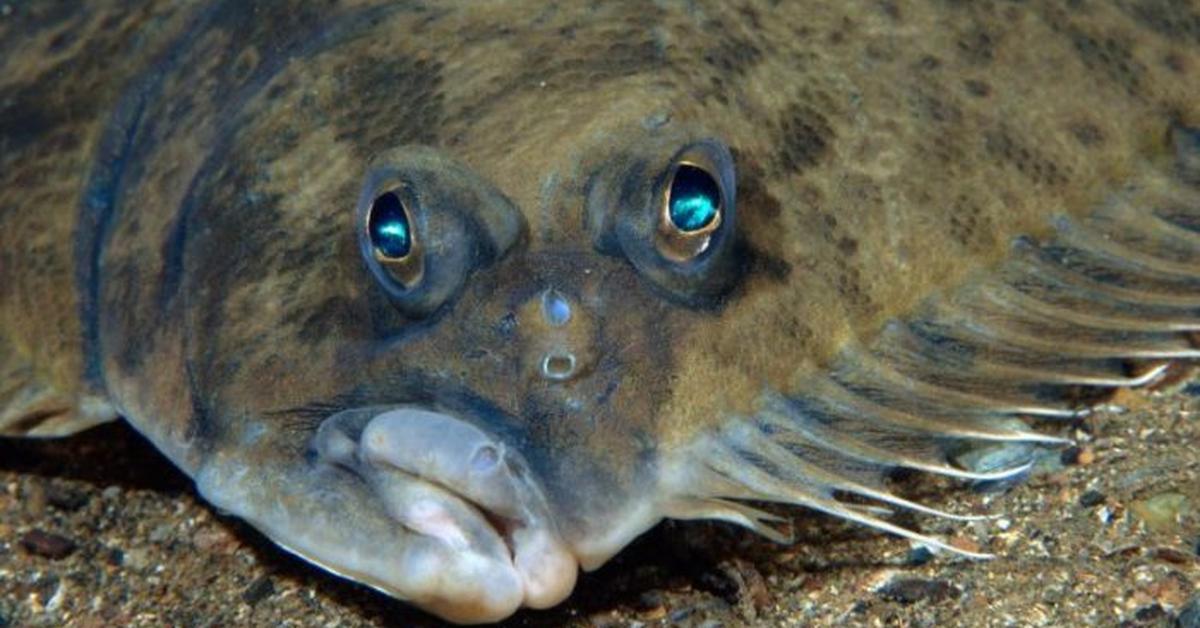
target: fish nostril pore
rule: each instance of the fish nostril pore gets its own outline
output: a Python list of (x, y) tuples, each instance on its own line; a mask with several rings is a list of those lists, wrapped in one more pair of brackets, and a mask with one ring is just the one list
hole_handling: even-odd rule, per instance
[(470, 465), (473, 471), (480, 473), (486, 473), (492, 471), (499, 463), (500, 455), (495, 446), (489, 445), (485, 445), (478, 448), (471, 456)]
[(560, 327), (566, 324), (570, 321), (572, 313), (571, 306), (566, 297), (556, 290), (551, 288), (546, 290), (543, 294), (542, 299), (542, 313), (543, 317), (548, 324), (553, 327)]
[(575, 374), (577, 366), (577, 361), (573, 353), (567, 352), (555, 352), (545, 355), (541, 363), (541, 375), (547, 379), (554, 381), (564, 381), (569, 379)]

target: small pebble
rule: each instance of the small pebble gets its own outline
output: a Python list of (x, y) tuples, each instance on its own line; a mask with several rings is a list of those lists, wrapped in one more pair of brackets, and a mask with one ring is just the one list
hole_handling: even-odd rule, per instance
[(1180, 493), (1166, 492), (1132, 503), (1131, 508), (1134, 513), (1152, 529), (1158, 531), (1165, 531), (1175, 526), (1182, 515), (1188, 508), (1188, 500), (1186, 496)]
[(1155, 603), (1139, 608), (1134, 615), (1135, 619), (1140, 622), (1148, 622), (1160, 619), (1166, 616), (1166, 612), (1161, 605)]
[(614, 612), (610, 611), (609, 612), (599, 613), (591, 615), (587, 618), (589, 625), (593, 628), (614, 628), (619, 625), (619, 618)]
[(671, 624), (676, 624), (686, 619), (694, 613), (696, 609), (694, 607), (688, 606), (689, 607), (680, 608), (675, 610), (670, 613), (668, 620)]
[(272, 580), (268, 576), (263, 576), (254, 581), (242, 594), (243, 601), (252, 606), (274, 594), (275, 588)]
[(1095, 462), (1095, 452), (1091, 447), (1085, 446), (1072, 446), (1062, 451), (1061, 458), (1062, 464), (1068, 466), (1086, 466)]
[(1093, 507), (1105, 502), (1108, 497), (1103, 493), (1096, 490), (1088, 490), (1079, 497), (1079, 504), (1084, 507)]
[(147, 568), (150, 564), (150, 554), (146, 549), (140, 548), (133, 548), (123, 552), (122, 566), (134, 571), (139, 571)]
[(25, 534), (20, 541), (21, 547), (30, 554), (57, 560), (70, 555), (76, 548), (75, 542), (71, 539), (64, 536), (35, 529)]
[(47, 575), (36, 580), (32, 585), (33, 590), (36, 592), (40, 603), (44, 606), (48, 605), (59, 590), (61, 582), (57, 576), (51, 575)]
[(1153, 554), (1154, 558), (1170, 563), (1179, 565), (1188, 564), (1196, 560), (1187, 553), (1173, 548), (1163, 547), (1154, 549)]
[(151, 542), (158, 543), (162, 543), (171, 538), (173, 531), (173, 526), (169, 524), (161, 524), (152, 529), (148, 536), (148, 537)]
[[(974, 448), (955, 458), (955, 462), (965, 469), (975, 472), (984, 473), (1016, 468), (1031, 461), (1035, 453), (1035, 447), (1024, 443), (1004, 443), (1004, 444)], [(981, 493), (989, 493), (1002, 492), (1024, 481), (1028, 476), (1028, 471), (1003, 480), (974, 481), (971, 485), (972, 489)], [(1020, 424), (1023, 429), (1024, 424)]]
[(900, 577), (882, 586), (878, 591), (881, 596), (904, 604), (911, 604), (923, 600), (936, 602), (959, 597), (962, 592), (952, 584), (943, 580), (933, 580), (921, 578)]
[(664, 607), (664, 597), (661, 591), (655, 590), (649, 590), (641, 594), (638, 598), (636, 608), (643, 611)]
[(58, 510), (69, 512), (75, 512), (86, 506), (90, 498), (88, 494), (84, 491), (72, 488), (50, 484), (46, 490), (46, 499), (48, 504)]
[(192, 537), (192, 544), (200, 551), (224, 554), (232, 554), (238, 547), (238, 541), (226, 528), (218, 526), (204, 527), (196, 531)]
[(124, 564), (125, 556), (124, 552), (117, 548), (108, 548), (104, 553), (105, 560), (110, 566), (119, 567)]
[(912, 548), (909, 552), (905, 560), (905, 564), (912, 566), (920, 566), (926, 564), (932, 560), (934, 556), (932, 551), (927, 547), (922, 545)]
[(950, 539), (949, 544), (956, 548), (967, 552), (978, 553), (982, 552), (982, 547), (979, 543), (972, 539), (964, 536), (957, 536)]

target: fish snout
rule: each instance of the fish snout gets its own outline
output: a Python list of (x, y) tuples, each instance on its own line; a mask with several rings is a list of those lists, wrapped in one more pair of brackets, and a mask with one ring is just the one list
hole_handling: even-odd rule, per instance
[[(432, 556), (424, 555), (396, 572), (410, 576), (406, 582), (377, 581), (372, 584), (400, 598), (421, 601), (426, 595), (440, 600), (434, 611), (454, 620), (473, 623), (499, 620), (520, 607), (546, 608), (562, 601), (574, 588), (579, 564), (561, 536), (540, 484), (521, 454), (504, 441), (462, 417), (419, 407), (398, 407), (390, 409), (351, 409), (324, 420), (312, 444), (319, 461), (353, 471), (373, 490), (377, 504), (394, 522), (437, 550)], [(337, 570), (341, 573), (358, 571), (350, 552)]]
[(580, 301), (555, 288), (546, 288), (527, 300), (521, 307), (519, 313), (520, 327), (523, 331), (524, 363), (532, 376), (550, 383), (565, 383), (584, 376), (594, 362), (594, 321), (591, 314)]

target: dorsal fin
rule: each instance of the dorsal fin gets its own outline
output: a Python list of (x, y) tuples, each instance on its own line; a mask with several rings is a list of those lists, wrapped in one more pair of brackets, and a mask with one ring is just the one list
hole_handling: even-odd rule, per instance
[(1200, 142), (1196, 131), (1179, 126), (1171, 131), (1177, 155), (1172, 169), (1150, 168), (1112, 195), (1087, 218), (1054, 217), (1052, 234), (1040, 241), (1016, 238), (1006, 261), (973, 276), (953, 290), (930, 297), (908, 316), (890, 321), (870, 342), (845, 347), (827, 368), (785, 394), (765, 391), (753, 415), (733, 418), (699, 438), (664, 464), (668, 517), (727, 519), (780, 540), (775, 519), (738, 502), (778, 502), (802, 506), (966, 555), (980, 557), (876, 516), (890, 506), (952, 519), (967, 519), (908, 501), (886, 490), (881, 479), (899, 467), (983, 482), (1020, 476), (1030, 468), (1031, 456), (999, 469), (961, 469), (948, 462), (949, 453), (981, 441), (1012, 441), (1024, 447), (1069, 442), (1028, 428), (1021, 418), (1068, 419), (1081, 416), (1109, 390), (1151, 384), (1175, 361), (1200, 358), (1200, 193)]

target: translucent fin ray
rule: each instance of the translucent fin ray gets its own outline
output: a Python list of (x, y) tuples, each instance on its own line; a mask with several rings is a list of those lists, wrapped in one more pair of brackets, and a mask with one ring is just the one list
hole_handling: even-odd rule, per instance
[(792, 381), (784, 391), (765, 389), (749, 416), (729, 417), (670, 455), (664, 466), (666, 492), (679, 497), (668, 510), (686, 518), (712, 518), (735, 522), (778, 539), (777, 520), (745, 502), (775, 502), (800, 506), (960, 554), (981, 557), (883, 519), (893, 507), (956, 522), (985, 518), (946, 512), (898, 495), (886, 481), (895, 469), (908, 469), (971, 481), (1011, 480), (1028, 472), (1032, 463), (1025, 450), (1015, 450), (1009, 468), (961, 468), (947, 459), (965, 443), (992, 442), (994, 447), (1060, 445), (1070, 440), (1031, 429), (1025, 418), (1075, 419), (1083, 416), (1112, 389), (1152, 384), (1176, 361), (1200, 359), (1200, 131), (1188, 129), (1175, 170), (1147, 170), (1085, 218), (1056, 217), (1051, 234), (1042, 239), (1016, 238), (1007, 259), (926, 300), (904, 317), (886, 322), (873, 336), (849, 343), (821, 369)]

